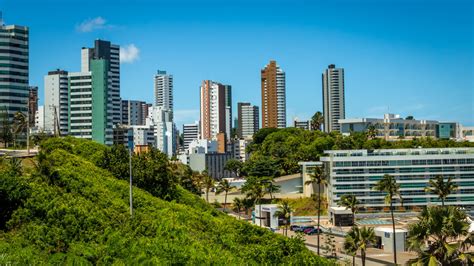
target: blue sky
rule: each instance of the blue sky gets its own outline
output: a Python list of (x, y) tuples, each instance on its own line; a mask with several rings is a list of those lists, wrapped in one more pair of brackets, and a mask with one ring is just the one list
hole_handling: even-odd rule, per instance
[(370, 0), (294, 1), (264, 0), (177, 1), (71, 0), (67, 1), (53, 0), (0, 0), (0, 6), (6, 23), (30, 26), (30, 83), (40, 87), (40, 98), (43, 94), (43, 77), (48, 71), (58, 68), (74, 71), (80, 71), (80, 47), (91, 47), (96, 38), (106, 39), (127, 48), (128, 61), (121, 65), (121, 96), (125, 99), (153, 100), (153, 76), (157, 69), (165, 70), (174, 75), (175, 118), (178, 125), (197, 120), (199, 116), (199, 84), (205, 78), (233, 85), (234, 115), (237, 101), (247, 101), (260, 106), (260, 69), (271, 59), (275, 59), (287, 74), (287, 110), (288, 122), (294, 118), (309, 119), (314, 112), (322, 109), (321, 73), (330, 63), (345, 68), (346, 102), (346, 117), (380, 117), (387, 112), (398, 113), (403, 116), (412, 115), (416, 118), (458, 121), (466, 125), (474, 125), (474, 3), (469, 0)]

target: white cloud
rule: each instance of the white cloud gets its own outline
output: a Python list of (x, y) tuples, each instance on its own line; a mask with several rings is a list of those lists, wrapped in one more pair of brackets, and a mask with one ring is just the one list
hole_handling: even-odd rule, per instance
[(91, 32), (95, 30), (104, 29), (112, 27), (111, 25), (107, 25), (107, 21), (103, 18), (99, 16), (99, 17), (94, 18), (85, 20), (80, 24), (76, 26), (76, 30), (79, 32), (85, 33), (86, 32)]
[(139, 54), (140, 50), (133, 44), (128, 45), (123, 47), (120, 47), (120, 62), (123, 63), (132, 63), (139, 58)]

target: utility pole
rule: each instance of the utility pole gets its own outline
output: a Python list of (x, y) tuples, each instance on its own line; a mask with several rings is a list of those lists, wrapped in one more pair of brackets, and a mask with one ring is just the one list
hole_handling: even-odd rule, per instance
[(130, 214), (133, 219), (133, 202), (132, 185), (132, 147), (130, 147), (129, 159), (129, 163), (130, 181), (129, 195), (130, 199)]

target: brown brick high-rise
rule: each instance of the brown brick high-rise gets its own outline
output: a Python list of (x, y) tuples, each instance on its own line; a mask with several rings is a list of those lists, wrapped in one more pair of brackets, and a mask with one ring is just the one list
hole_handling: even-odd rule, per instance
[(261, 86), (262, 108), (261, 106), (262, 114), (262, 128), (282, 128), (286, 127), (286, 115), (285, 74), (277, 64), (276, 61), (272, 61), (261, 70)]

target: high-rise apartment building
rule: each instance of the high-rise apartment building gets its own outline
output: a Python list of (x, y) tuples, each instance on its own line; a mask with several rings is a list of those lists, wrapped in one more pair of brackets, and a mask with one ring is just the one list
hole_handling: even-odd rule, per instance
[(199, 124), (197, 123), (193, 123), (195, 124), (183, 124), (183, 146), (184, 150), (187, 150), (189, 148), (189, 144), (194, 140), (200, 139), (199, 138)]
[(151, 118), (150, 116), (151, 123), (154, 128), (154, 132), (156, 143), (156, 148), (162, 152), (168, 155), (168, 157), (172, 157), (176, 152), (176, 129), (174, 124), (172, 120), (172, 116), (171, 112), (167, 109), (160, 106), (155, 106), (151, 108)]
[(165, 71), (158, 70), (154, 78), (154, 86), (155, 106), (159, 106), (170, 111), (173, 115), (173, 76), (169, 74)]
[(122, 122), (121, 111), (120, 84), (120, 49), (119, 45), (112, 44), (108, 41), (100, 40), (96, 40), (94, 44), (94, 48), (82, 48), (82, 57), (81, 72), (85, 73), (91, 71), (91, 64), (92, 60), (103, 60), (106, 64), (107, 72), (106, 70), (107, 77), (104, 81), (107, 83), (109, 88), (107, 97), (110, 98), (110, 102), (107, 113), (112, 122), (113, 126)]
[[(146, 119), (146, 117), (148, 113), (148, 108), (147, 103), (142, 101), (126, 100), (122, 100), (122, 125), (145, 125)], [(142, 113), (146, 111), (146, 114)], [(146, 106), (146, 108), (143, 107)]]
[(340, 131), (339, 119), (345, 119), (345, 112), (344, 69), (342, 68), (337, 68), (333, 63), (322, 73), (323, 108), (324, 122), (324, 131), (328, 133), (334, 131)]
[(4, 25), (0, 17), (0, 105), (0, 112), (7, 112), (10, 120), (12, 119), (16, 112), (21, 112), (27, 116), (29, 97), (29, 30), (27, 27), (14, 25)]
[(261, 71), (261, 78), (262, 116), (262, 128), (286, 128), (286, 89), (285, 72), (277, 65), (276, 61), (271, 61)]
[(238, 110), (238, 119), (237, 134), (239, 138), (251, 139), (255, 133), (259, 130), (259, 110), (258, 106), (253, 106), (249, 103), (244, 103), (240, 102), (237, 104)]
[(68, 135), (68, 109), (69, 104), (68, 77), (68, 72), (63, 70), (57, 69), (57, 70), (48, 72), (48, 75), (44, 76), (44, 131), (52, 133), (60, 133), (60, 135)]
[(32, 127), (35, 125), (35, 116), (38, 109), (38, 99), (39, 101), (38, 94), (38, 87), (36, 86), (30, 86), (29, 89), (29, 99), (28, 104), (29, 126)]
[(113, 115), (114, 111), (112, 107), (113, 98), (110, 90), (115, 89), (113, 83), (109, 82), (109, 63), (104, 59), (93, 59), (88, 63), (90, 71), (86, 72), (69, 73), (69, 126), (68, 130), (70, 135), (82, 138), (90, 139), (103, 144), (112, 145), (113, 141)]
[(209, 80), (204, 80), (200, 88), (200, 139), (216, 140), (219, 133), (225, 133), (227, 141), (231, 136), (232, 124), (232, 104), (231, 85), (225, 85)]

